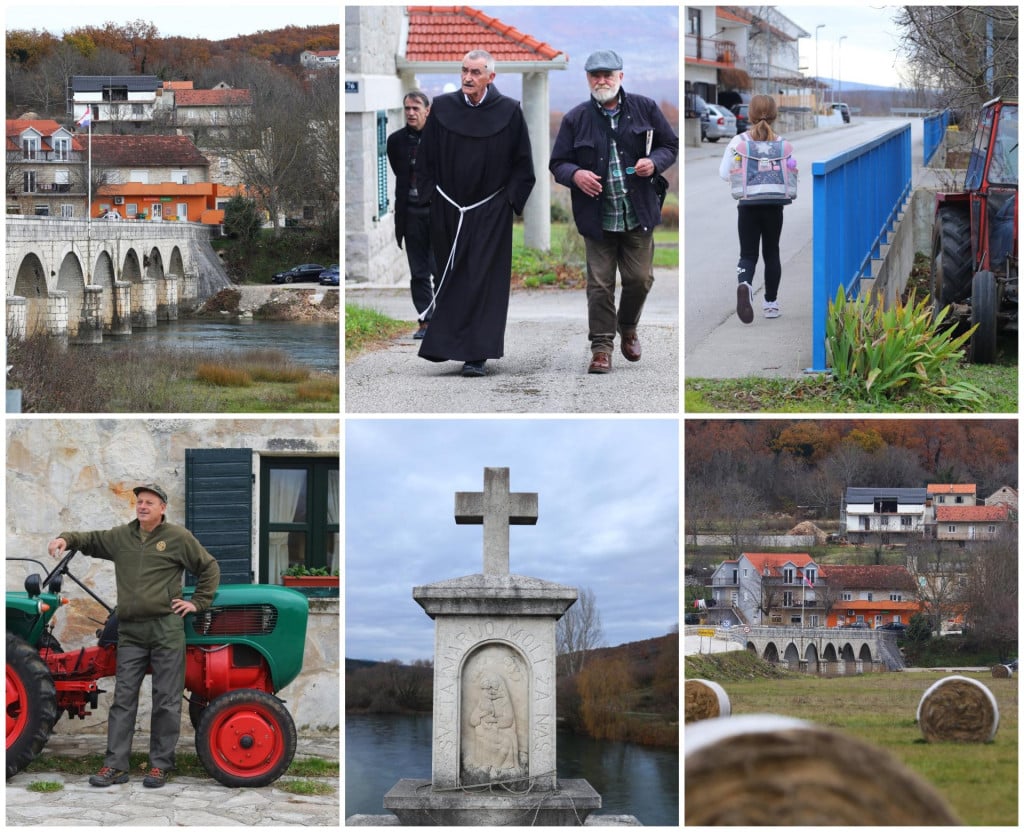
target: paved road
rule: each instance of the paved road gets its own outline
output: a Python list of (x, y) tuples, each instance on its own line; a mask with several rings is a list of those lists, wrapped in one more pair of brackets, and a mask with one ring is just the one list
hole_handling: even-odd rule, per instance
[[(684, 371), (689, 378), (798, 377), (812, 364), (812, 268), (813, 264), (811, 164), (907, 123), (907, 119), (855, 118), (850, 125), (787, 135), (793, 142), (801, 173), (799, 198), (786, 208), (781, 242), (782, 278), (779, 295), (782, 317), (769, 320), (762, 318), (763, 263), (759, 262), (755, 279), (754, 322), (745, 326), (736, 316), (736, 264), (738, 256), (735, 201), (729, 196), (728, 186), (717, 174), (726, 141), (685, 149), (685, 338)], [(920, 178), (923, 128), (921, 119), (911, 120), (915, 186)]]
[(483, 378), (462, 378), (460, 362), (432, 363), (417, 357), (419, 342), (411, 339), (415, 316), (407, 288), (366, 284), (346, 285), (346, 302), (372, 308), (397, 319), (410, 321), (409, 334), (395, 340), (384, 348), (361, 355), (347, 365), (345, 385), (346, 413), (645, 413), (674, 414), (679, 413), (679, 339), (678, 272), (673, 269), (655, 269), (655, 280), (638, 330), (643, 349), (643, 360), (632, 365), (617, 352), (612, 356), (613, 370), (609, 375), (588, 375), (590, 355), (587, 333), (585, 293), (581, 290), (548, 290), (514, 291), (511, 298), (503, 359), (488, 362), (489, 374)]
[[(335, 791), (325, 796), (302, 796), (283, 791), (274, 785), (261, 788), (230, 789), (210, 778), (180, 777), (172, 774), (167, 785), (159, 789), (149, 789), (142, 786), (143, 773), (133, 776), (129, 783), (103, 788), (89, 786), (88, 775), (23, 772), (8, 780), (5, 792), (6, 826), (187, 826), (199, 828), (222, 826), (339, 826), (340, 794), (338, 778), (323, 778)], [(105, 735), (64, 735), (57, 733), (52, 736), (43, 753), (73, 754), (104, 753)], [(324, 740), (300, 739), (296, 757), (311, 756), (338, 760), (339, 744), (337, 738)], [(62, 782), (65, 788), (56, 792), (40, 793), (27, 790), (31, 783), (44, 780)], [(136, 734), (135, 749), (148, 748), (148, 735)], [(191, 737), (183, 737), (181, 747), (192, 752)]]

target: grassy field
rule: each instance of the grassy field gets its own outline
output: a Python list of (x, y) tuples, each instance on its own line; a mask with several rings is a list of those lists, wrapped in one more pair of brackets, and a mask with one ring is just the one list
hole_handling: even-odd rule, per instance
[[(800, 718), (846, 732), (886, 750), (933, 784), (946, 798), (957, 815), (968, 825), (1017, 825), (1018, 816), (1018, 683), (1016, 679), (994, 679), (988, 674), (962, 674), (978, 679), (992, 691), (999, 706), (1000, 724), (994, 742), (979, 744), (926, 743), (914, 719), (923, 692), (943, 675), (934, 671), (868, 674), (827, 679), (803, 674), (788, 674), (780, 678), (717, 678), (729, 694), (733, 714), (772, 713)], [(687, 678), (713, 678), (718, 673), (701, 657), (686, 657)], [(751, 670), (724, 673), (725, 677), (751, 675)]]

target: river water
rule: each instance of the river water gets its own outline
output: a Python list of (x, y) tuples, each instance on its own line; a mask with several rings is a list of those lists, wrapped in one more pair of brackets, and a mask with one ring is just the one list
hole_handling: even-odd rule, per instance
[[(560, 732), (557, 739), (557, 767), (559, 779), (586, 779), (602, 797), (601, 814), (633, 814), (646, 826), (677, 826), (679, 822), (678, 755), (676, 749), (663, 749), (618, 742), (600, 741)], [(345, 814), (388, 814), (383, 808), (383, 795), (401, 779), (431, 779), (431, 716), (346, 715)]]
[(137, 329), (127, 338), (105, 338), (102, 345), (90, 346), (89, 349), (119, 348), (128, 344), (149, 346), (154, 345), (169, 349), (207, 351), (215, 353), (226, 350), (239, 351), (273, 349), (282, 351), (295, 362), (325, 373), (338, 374), (340, 370), (340, 330), (338, 322), (301, 322), (259, 321), (244, 323), (225, 321), (184, 320), (162, 323), (153, 328)]

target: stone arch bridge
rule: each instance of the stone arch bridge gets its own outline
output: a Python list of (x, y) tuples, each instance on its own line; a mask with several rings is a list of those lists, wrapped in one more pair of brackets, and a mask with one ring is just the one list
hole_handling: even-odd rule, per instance
[(209, 227), (194, 223), (57, 219), (30, 217), (9, 217), (6, 230), (6, 274), (7, 334), (18, 339), (41, 332), (66, 338), (72, 343), (100, 343), (105, 335), (130, 335), (133, 328), (154, 327), (158, 321), (176, 320), (180, 303), (193, 303), (228, 285), (227, 277), (209, 243)]
[(766, 661), (787, 666), (789, 669), (822, 674), (846, 674), (904, 669), (905, 665), (896, 643), (896, 634), (882, 630), (846, 628), (796, 628), (790, 627), (738, 626), (726, 631), (730, 640), (740, 644)]

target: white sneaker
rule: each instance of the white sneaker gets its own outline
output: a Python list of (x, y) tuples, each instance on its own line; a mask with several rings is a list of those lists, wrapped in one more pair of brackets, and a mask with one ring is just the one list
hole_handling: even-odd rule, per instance
[(781, 313), (778, 302), (776, 301), (769, 302), (765, 301), (763, 305), (763, 310), (765, 318), (770, 319), (780, 317)]

